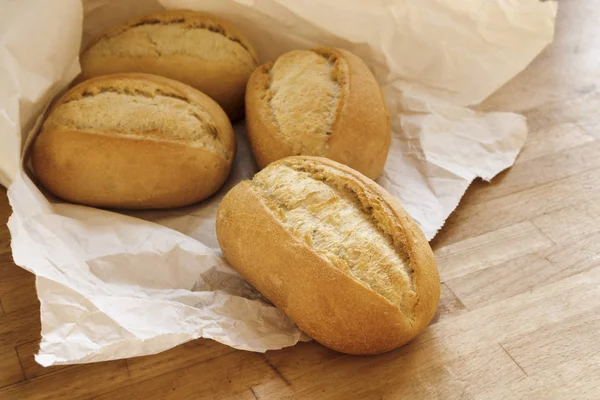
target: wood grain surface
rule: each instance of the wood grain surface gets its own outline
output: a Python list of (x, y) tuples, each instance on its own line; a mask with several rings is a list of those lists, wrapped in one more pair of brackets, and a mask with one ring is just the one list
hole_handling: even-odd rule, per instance
[(312, 342), (262, 354), (237, 351), (208, 340), (198, 340), (154, 356), (86, 365), (43, 368), (33, 361), (40, 335), (39, 308), (32, 275), (12, 264), (6, 221), (10, 213), (5, 190), (0, 191), (0, 399), (61, 399), (65, 398), (124, 399), (277, 399), (282, 398), (321, 399), (600, 399), (600, 182), (600, 3), (596, 0), (561, 0), (555, 42), (521, 74), (481, 105), (481, 110), (507, 110), (526, 114), (531, 134), (514, 167), (495, 178), (491, 183), (475, 181), (442, 231), (433, 242), (443, 280), (441, 303), (431, 326), (413, 342), (393, 352), (369, 358), (341, 355)]

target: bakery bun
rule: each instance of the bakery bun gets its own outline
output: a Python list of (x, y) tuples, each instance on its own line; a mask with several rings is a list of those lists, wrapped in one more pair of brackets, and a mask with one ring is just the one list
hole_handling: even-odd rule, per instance
[(51, 109), (33, 145), (32, 162), (35, 173), (42, 185), (58, 197), (68, 201), (92, 206), (139, 209), (177, 207), (197, 202), (206, 198), (219, 189), (229, 175), (236, 148), (235, 136), (225, 112), (209, 97), (186, 85), (166, 78), (143, 74), (118, 74), (95, 78), (80, 84), (68, 91)]
[(354, 168), (373, 180), (382, 172), (389, 151), (391, 136), (388, 114), (381, 91), (374, 77), (362, 60), (348, 51), (332, 48), (320, 48), (315, 50), (292, 51), (281, 56), (277, 60), (258, 67), (249, 80), (246, 93), (246, 111), (247, 129), (252, 149), (258, 165), (262, 168), (272, 162), (285, 157), (297, 155), (324, 156)]
[(112, 29), (90, 46), (81, 56), (82, 80), (102, 75), (127, 72), (139, 72), (159, 75), (183, 82), (203, 92), (215, 100), (225, 110), (232, 120), (242, 117), (244, 106), (244, 91), (249, 76), (258, 65), (256, 52), (248, 40), (239, 32), (226, 22), (218, 18), (197, 12), (176, 10), (157, 13), (134, 19)]
[(374, 182), (354, 170), (326, 158), (301, 156), (286, 158), (271, 164), (255, 176), (252, 181), (243, 181), (227, 193), (219, 207), (216, 224), (217, 237), (224, 255), (233, 267), (271, 301), (288, 315), (303, 331), (322, 344), (338, 351), (353, 354), (372, 354), (388, 351), (407, 343), (426, 327), (434, 315), (440, 295), (440, 279), (432, 251), (422, 232), (393, 197)]

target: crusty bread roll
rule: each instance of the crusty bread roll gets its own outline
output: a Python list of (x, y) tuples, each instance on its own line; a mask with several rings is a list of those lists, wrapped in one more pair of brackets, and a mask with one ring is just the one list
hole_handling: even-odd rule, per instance
[(68, 201), (94, 206), (140, 209), (176, 207), (190, 204), (205, 199), (220, 188), (230, 171), (236, 148), (235, 136), (226, 114), (211, 98), (186, 85), (166, 78), (144, 74), (117, 74), (95, 78), (80, 84), (70, 90), (54, 105), (33, 145), (32, 164), (39, 181), (53, 194)]
[(243, 114), (245, 86), (250, 75), (257, 66), (257, 55), (253, 47), (243, 35), (227, 23), (215, 17), (195, 12), (178, 10), (161, 12), (133, 20), (112, 29), (90, 46), (81, 56), (82, 79), (103, 75), (126, 72), (138, 72), (154, 74), (181, 81), (203, 92), (215, 100), (225, 110), (232, 120), (238, 118)]
[(347, 51), (331, 48), (320, 48), (308, 51), (294, 51), (284, 54), (275, 61), (261, 66), (252, 75), (248, 83), (246, 94), (246, 117), (248, 134), (256, 161), (261, 168), (276, 160), (289, 156), (298, 155), (323, 156), (345, 164), (374, 179), (382, 172), (389, 150), (391, 139), (389, 118), (381, 91), (373, 75), (361, 59)]
[(219, 207), (216, 224), (218, 241), (227, 260), (264, 295), (293, 319), (303, 331), (322, 344), (341, 352), (355, 354), (372, 354), (388, 351), (407, 343), (426, 327), (435, 313), (440, 293), (440, 279), (432, 251), (421, 231), (392, 196), (374, 182), (354, 170), (326, 158), (301, 156), (286, 158), (272, 164), (257, 174), (252, 181), (243, 181), (228, 192)]

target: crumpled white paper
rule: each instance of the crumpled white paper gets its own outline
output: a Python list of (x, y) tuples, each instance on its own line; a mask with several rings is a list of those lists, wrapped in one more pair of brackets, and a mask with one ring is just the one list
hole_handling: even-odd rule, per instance
[(37, 291), (41, 302), (42, 340), (37, 361), (43, 365), (81, 363), (152, 354), (199, 337), (211, 338), (241, 350), (264, 351), (292, 345), (306, 337), (277, 309), (266, 302), (220, 257), (214, 231), (214, 216), (220, 199), (230, 186), (253, 175), (256, 168), (248, 148), (243, 124), (236, 127), (240, 149), (229, 181), (217, 196), (201, 204), (176, 210), (118, 213), (58, 202), (36, 187), (27, 168), (20, 166), (21, 149), (27, 148), (38, 129), (45, 106), (80, 72), (77, 57), (81, 47), (115, 23), (165, 7), (206, 11), (232, 20), (256, 45), (264, 63), (289, 50), (325, 45), (345, 48), (362, 57), (374, 72), (383, 89), (392, 117), (393, 142), (386, 169), (379, 182), (397, 197), (430, 239), (434, 236), (474, 178), (489, 179), (512, 164), (528, 135), (524, 117), (510, 113), (477, 113), (465, 107), (479, 103), (523, 69), (552, 40), (557, 6), (556, 1), (454, 0), (389, 1), (187, 0), (62, 0), (60, 6), (44, 0), (23, 0), (0, 3), (0, 183), (10, 185), (9, 198), (14, 212), (9, 222), (15, 262), (37, 275)]

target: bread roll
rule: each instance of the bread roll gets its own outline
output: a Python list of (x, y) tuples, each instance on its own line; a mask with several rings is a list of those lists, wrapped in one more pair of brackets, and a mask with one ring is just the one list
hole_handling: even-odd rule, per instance
[(376, 80), (361, 59), (347, 51), (331, 48), (320, 48), (308, 51), (293, 51), (283, 55), (275, 61), (259, 67), (252, 75), (248, 83), (246, 95), (246, 109), (247, 131), (255, 158), (261, 168), (276, 160), (289, 156), (300, 155), (323, 156), (354, 168), (373, 180), (382, 172), (389, 150), (391, 139), (389, 118), (382, 94)]
[(373, 354), (391, 350), (408, 342), (426, 327), (435, 313), (440, 293), (440, 279), (432, 251), (421, 231), (392, 196), (374, 182), (348, 167), (324, 158), (303, 156), (287, 158), (271, 164), (255, 176), (252, 181), (243, 181), (228, 192), (219, 207), (216, 224), (218, 241), (225, 257), (241, 274), (310, 336), (327, 347), (349, 354)]
[(140, 72), (154, 74), (181, 81), (203, 92), (215, 100), (225, 110), (232, 120), (238, 118), (243, 114), (245, 86), (250, 75), (257, 66), (257, 55), (253, 47), (245, 37), (230, 25), (218, 18), (192, 11), (165, 11), (133, 20), (112, 29), (90, 46), (81, 56), (82, 74), (83, 79), (103, 75), (126, 72)]
[(94, 206), (140, 209), (174, 207), (186, 205), (205, 199), (219, 189), (227, 177), (235, 154), (236, 144), (232, 127), (224, 111), (209, 97), (186, 85), (166, 78), (143, 74), (119, 74), (95, 78), (80, 84), (69, 91), (54, 105), (33, 145), (32, 163), (39, 181), (53, 194), (68, 201)]

